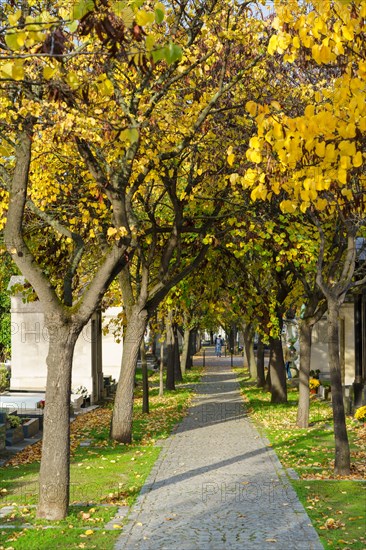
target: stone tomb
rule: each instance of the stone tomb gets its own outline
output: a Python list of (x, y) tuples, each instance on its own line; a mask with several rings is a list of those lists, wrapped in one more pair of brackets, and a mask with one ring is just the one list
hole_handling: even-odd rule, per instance
[[(24, 302), (22, 293), (18, 292), (11, 296), (11, 338), (12, 348), (10, 389), (14, 403), (17, 392), (44, 392), (46, 387), (47, 366), (46, 361), (48, 350), (48, 333), (44, 323), (44, 316), (39, 301), (31, 302)], [(84, 328), (75, 346), (72, 377), (72, 389), (82, 386), (86, 387), (91, 398), (91, 404), (98, 402), (103, 395), (103, 376), (111, 376), (118, 381), (122, 352), (122, 344), (117, 344), (111, 334), (102, 335), (102, 314), (98, 312), (92, 316), (90, 321)], [(106, 323), (120, 312), (122, 308), (109, 308), (103, 315), (103, 322)], [(15, 285), (24, 284), (24, 278), (20, 276), (10, 278), (9, 290)], [(73, 395), (74, 405), (81, 405), (77, 401), (80, 396)]]

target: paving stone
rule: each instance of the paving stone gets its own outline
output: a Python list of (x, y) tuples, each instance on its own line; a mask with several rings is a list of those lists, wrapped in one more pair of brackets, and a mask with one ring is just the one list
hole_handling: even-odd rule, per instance
[(321, 550), (323, 546), (275, 453), (261, 437), (246, 414), (236, 378), (230, 367), (230, 359), (208, 357), (206, 362), (211, 364), (197, 389), (197, 394), (187, 415), (174, 434), (164, 442), (160, 456), (128, 516), (128, 521), (115, 546), (115, 550), (162, 550), (176, 548), (183, 550), (255, 550), (266, 548), (277, 550)]

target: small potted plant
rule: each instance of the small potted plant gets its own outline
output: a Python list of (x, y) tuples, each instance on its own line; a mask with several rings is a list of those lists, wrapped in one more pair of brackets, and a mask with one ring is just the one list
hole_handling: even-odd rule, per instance
[(44, 409), (45, 407), (45, 400), (39, 400), (41, 401), (37, 402), (37, 409)]
[(309, 386), (311, 395), (312, 394), (316, 394), (317, 392), (317, 390), (320, 385), (320, 383), (318, 379), (314, 378), (310, 378), (309, 381)]
[(366, 405), (363, 406), (357, 409), (354, 415), (355, 419), (359, 420), (360, 422), (365, 423), (366, 421)]

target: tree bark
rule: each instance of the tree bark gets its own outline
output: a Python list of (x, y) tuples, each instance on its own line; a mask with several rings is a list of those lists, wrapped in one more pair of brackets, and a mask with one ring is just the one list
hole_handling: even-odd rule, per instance
[(183, 377), (185, 373), (187, 368), (188, 359), (190, 352), (190, 338), (191, 330), (187, 326), (184, 331), (183, 338), (183, 343), (181, 359), (181, 370)]
[(287, 393), (286, 374), (283, 356), (282, 345), (281, 339), (270, 337), (271, 353), (270, 373), (271, 381), (271, 403), (282, 403), (287, 402)]
[(148, 372), (146, 356), (145, 342), (143, 337), (140, 346), (141, 365), (142, 373), (142, 383), (143, 395), (142, 412), (149, 415), (149, 393), (148, 376)]
[(127, 324), (123, 347), (121, 371), (116, 393), (111, 426), (111, 437), (116, 440), (125, 443), (131, 443), (132, 439), (133, 393), (134, 395), (134, 375), (140, 346), (147, 326), (148, 318), (147, 310), (139, 308), (139, 304), (131, 307), (131, 314)]
[(166, 389), (171, 391), (175, 391), (175, 376), (174, 359), (175, 355), (174, 350), (174, 338), (172, 326), (172, 315), (170, 311), (166, 321), (167, 322), (166, 329), (166, 335), (167, 357), (167, 366), (166, 385)]
[(264, 387), (265, 385), (265, 347), (262, 340), (260, 336), (259, 336), (257, 348), (257, 380), (256, 384), (258, 388)]
[(299, 398), (297, 416), (297, 425), (301, 428), (307, 428), (309, 425), (309, 414), (310, 398), (309, 381), (311, 362), (311, 349), (313, 324), (302, 320), (300, 323), (300, 358), (299, 381)]
[(160, 347), (160, 355), (159, 374), (159, 397), (162, 397), (164, 393), (164, 382), (163, 378), (164, 366), (164, 344), (165, 343), (161, 342)]
[(254, 352), (254, 331), (253, 326), (249, 323), (250, 324), (243, 323), (243, 329), (244, 343), (245, 353), (247, 364), (250, 374), (251, 378), (256, 379), (257, 377), (257, 367)]
[(350, 471), (350, 450), (347, 432), (342, 388), (341, 367), (339, 353), (339, 314), (340, 306), (334, 298), (332, 301), (328, 295), (328, 346), (329, 362), (331, 381), (332, 405), (333, 412), (335, 443), (335, 475), (349, 475)]
[(174, 343), (174, 371), (175, 381), (179, 382), (183, 382), (183, 378), (181, 369), (180, 356), (179, 349), (178, 328), (177, 324), (173, 322), (173, 328), (172, 326), (173, 331)]
[(36, 517), (51, 520), (61, 520), (66, 516), (69, 502), (69, 483), (70, 447), (69, 443), (70, 431), (70, 403), (72, 363), (75, 344), (81, 329), (71, 329), (68, 323), (63, 323), (55, 318), (46, 322), (49, 338), (49, 349), (47, 359), (47, 373), (41, 462), (39, 478), (39, 500)]
[(189, 370), (191, 369), (193, 365), (193, 361), (192, 357), (194, 356), (197, 351), (197, 342), (198, 334), (196, 329), (192, 329), (190, 330), (189, 339), (189, 349), (187, 358), (186, 369)]

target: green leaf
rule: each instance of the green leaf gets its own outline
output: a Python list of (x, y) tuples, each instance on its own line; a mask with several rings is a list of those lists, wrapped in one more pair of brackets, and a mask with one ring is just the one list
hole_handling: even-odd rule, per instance
[(165, 60), (169, 64), (179, 61), (182, 57), (182, 51), (180, 47), (170, 41), (169, 45), (160, 48), (152, 52), (152, 56), (155, 63), (160, 60)]
[(164, 18), (164, 13), (161, 9), (157, 8), (156, 10), (155, 8), (155, 21), (157, 24), (161, 24), (163, 22)]
[(152, 56), (153, 60), (155, 63), (161, 60), (165, 59), (165, 49), (164, 47), (160, 47), (152, 52)]
[(79, 0), (73, 7), (72, 15), (72, 19), (80, 20), (83, 17), (89, 12), (93, 10), (94, 8), (94, 1), (92, 0)]
[(169, 47), (168, 45), (165, 49), (166, 51), (165, 58), (168, 64), (171, 64), (177, 61), (180, 61), (182, 57), (182, 51), (180, 47), (172, 42), (170, 42)]

